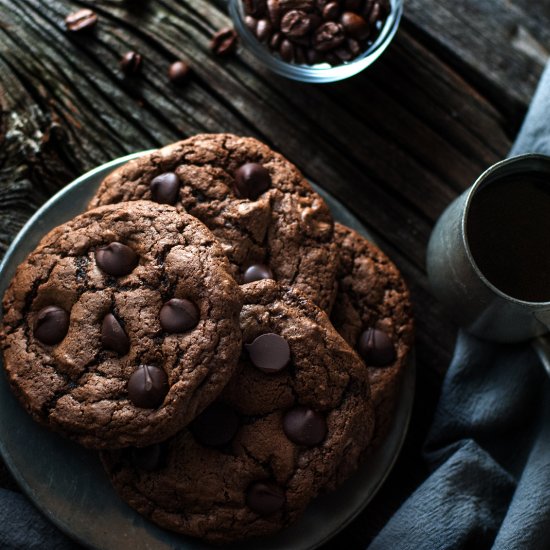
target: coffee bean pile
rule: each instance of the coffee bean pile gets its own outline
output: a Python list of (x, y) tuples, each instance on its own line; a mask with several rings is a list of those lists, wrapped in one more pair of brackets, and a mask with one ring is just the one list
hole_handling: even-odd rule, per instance
[(377, 38), (391, 10), (390, 0), (242, 0), (245, 16), (245, 23), (259, 41), (285, 61), (291, 63), (312, 65), (327, 63), (334, 66), (353, 60), (368, 49)]

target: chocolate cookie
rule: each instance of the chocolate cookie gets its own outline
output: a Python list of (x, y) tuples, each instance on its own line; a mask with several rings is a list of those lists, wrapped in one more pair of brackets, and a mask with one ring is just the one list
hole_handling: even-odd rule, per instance
[(373, 400), (376, 411), (376, 425), (373, 445), (377, 444), (385, 435), (390, 425), (401, 379), (408, 360), (413, 340), (413, 324), (409, 292), (397, 268), (380, 249), (356, 232), (340, 224), (335, 225), (335, 237), (340, 253), (340, 263), (338, 273), (338, 292), (331, 315), (334, 326), (350, 345), (354, 347), (367, 365)]
[(253, 138), (244, 138), (226, 134), (199, 135), (168, 146), (128, 163), (116, 170), (103, 181), (89, 207), (139, 199), (146, 199), (180, 206), (207, 225), (220, 241), (234, 268), (234, 276), (240, 284), (268, 277), (297, 288), (322, 308), (328, 311), (334, 298), (337, 251), (333, 239), (333, 222), (329, 209), (321, 197), (315, 193), (296, 167), (279, 154)]
[(244, 342), (240, 371), (231, 381), (215, 404), (206, 409), (189, 427), (163, 445), (140, 451), (130, 450), (102, 453), (105, 467), (114, 486), (125, 501), (145, 516), (165, 528), (218, 543), (276, 532), (296, 519), (311, 501), (329, 482), (335, 485), (337, 475), (348, 475), (357, 465), (359, 456), (373, 430), (373, 410), (369, 395), (366, 369), (358, 357), (332, 327), (326, 314), (297, 292), (265, 280), (242, 286), (246, 301), (240, 316)]
[(16, 395), (35, 419), (88, 447), (105, 448), (146, 445), (165, 439), (180, 430), (217, 396), (236, 369), (241, 348), (239, 317), (242, 301), (240, 288), (230, 274), (229, 262), (210, 231), (196, 219), (169, 206), (140, 201), (103, 207), (90, 211), (51, 231), (19, 268), (4, 298), (4, 315), (1, 339), (6, 373)]

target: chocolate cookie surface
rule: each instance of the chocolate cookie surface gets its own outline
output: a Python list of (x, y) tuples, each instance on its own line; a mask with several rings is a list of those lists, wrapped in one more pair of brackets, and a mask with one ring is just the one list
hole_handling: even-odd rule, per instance
[(373, 445), (377, 444), (386, 434), (392, 419), (400, 382), (409, 357), (413, 340), (413, 323), (409, 293), (401, 275), (395, 266), (379, 248), (355, 231), (338, 223), (335, 226), (335, 237), (340, 253), (340, 263), (337, 277), (338, 283), (338, 292), (331, 315), (334, 326), (345, 339), (359, 354), (367, 366), (373, 401), (376, 409), (376, 424)]
[(274, 533), (298, 518), (311, 500), (328, 485), (334, 486), (355, 469), (361, 452), (372, 433), (374, 412), (370, 400), (366, 369), (358, 357), (332, 327), (325, 313), (296, 291), (281, 287), (272, 281), (259, 281), (242, 287), (245, 298), (241, 319), (244, 343), (240, 369), (215, 404), (206, 409), (189, 427), (163, 445), (149, 448), (146, 457), (131, 449), (102, 453), (104, 464), (112, 482), (122, 498), (139, 512), (165, 528), (219, 543)]
[(89, 207), (139, 199), (147, 199), (180, 206), (207, 225), (221, 242), (234, 269), (234, 276), (240, 284), (271, 276), (280, 283), (296, 287), (319, 306), (328, 311), (334, 298), (337, 251), (333, 239), (333, 222), (329, 209), (323, 200), (311, 187), (294, 165), (259, 141), (227, 134), (196, 135), (130, 162), (116, 170), (103, 181)]
[(179, 430), (218, 395), (236, 368), (241, 348), (239, 317), (242, 300), (240, 288), (231, 276), (228, 260), (211, 232), (195, 218), (177, 211), (173, 207), (144, 201), (107, 206), (90, 211), (51, 231), (18, 269), (4, 297), (4, 315), (1, 339), (6, 373), (13, 391), (36, 420), (89, 447), (110, 448), (147, 445), (165, 439)]

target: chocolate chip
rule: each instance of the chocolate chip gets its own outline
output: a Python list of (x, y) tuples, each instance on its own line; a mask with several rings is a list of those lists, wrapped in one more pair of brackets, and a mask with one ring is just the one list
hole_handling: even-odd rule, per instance
[(181, 333), (190, 330), (196, 326), (199, 320), (200, 316), (198, 309), (194, 303), (187, 299), (181, 299), (173, 298), (164, 304), (160, 311), (160, 323), (163, 329), (170, 333)]
[(63, 308), (56, 306), (46, 306), (39, 311), (36, 318), (33, 329), (34, 335), (41, 343), (48, 345), (54, 345), (60, 343), (67, 334), (69, 326), (69, 315)]
[(129, 352), (130, 342), (128, 337), (117, 318), (112, 313), (108, 313), (103, 319), (101, 331), (101, 344), (104, 349), (111, 350), (122, 356)]
[(132, 272), (139, 262), (139, 256), (129, 247), (119, 242), (115, 241), (105, 246), (98, 248), (95, 253), (96, 263), (101, 270), (110, 275), (117, 277), (127, 275)]
[(123, 73), (127, 76), (133, 76), (139, 73), (141, 69), (142, 63), (142, 56), (138, 53), (134, 51), (127, 51), (122, 57), (120, 61), (120, 67)]
[(381, 330), (369, 328), (362, 333), (358, 340), (357, 349), (359, 353), (363, 358), (368, 366), (386, 366), (394, 362), (396, 358), (396, 353), (394, 345), (389, 336)]
[(127, 388), (129, 398), (135, 406), (142, 408), (155, 408), (161, 405), (168, 391), (168, 379), (166, 373), (158, 367), (146, 365), (140, 365), (132, 374), (129, 379)]
[(274, 333), (267, 333), (259, 336), (251, 343), (245, 345), (251, 361), (255, 367), (268, 374), (276, 373), (287, 367), (290, 361), (290, 349), (287, 341), (282, 337)]
[(176, 61), (169, 66), (168, 73), (168, 77), (171, 82), (177, 85), (180, 85), (186, 82), (189, 78), (191, 70), (190, 66), (186, 62), (179, 60), (181, 61)]
[(269, 515), (281, 509), (285, 502), (285, 495), (283, 489), (274, 483), (267, 481), (262, 482), (254, 482), (248, 487), (246, 497), (246, 502), (249, 508), (260, 515), (265, 516)]
[(226, 56), (236, 51), (238, 36), (234, 28), (226, 27), (215, 33), (211, 40), (210, 47), (214, 54), (221, 56)]
[(269, 267), (263, 264), (253, 264), (248, 267), (245, 271), (243, 275), (243, 279), (244, 283), (248, 283), (264, 279), (274, 279), (273, 273)]
[(287, 437), (296, 444), (310, 447), (317, 445), (323, 441), (327, 432), (326, 418), (322, 414), (304, 406), (299, 406), (287, 411), (283, 418), (283, 429)]
[(344, 32), (349, 36), (361, 40), (367, 38), (370, 33), (370, 28), (366, 21), (359, 15), (353, 12), (348, 12), (343, 13), (340, 19)]
[(65, 19), (65, 24), (68, 31), (73, 32), (79, 32), (89, 30), (96, 25), (97, 21), (97, 17), (96, 13), (89, 9), (81, 9), (68, 15)]
[(336, 22), (329, 21), (318, 27), (314, 33), (313, 40), (314, 47), (319, 51), (328, 51), (337, 47), (344, 42), (345, 38), (342, 26)]
[(311, 20), (307, 13), (300, 10), (290, 10), (281, 18), (280, 29), (284, 34), (290, 37), (301, 37), (308, 33), (311, 27)]
[(247, 198), (251, 200), (256, 200), (262, 194), (270, 188), (272, 183), (270, 174), (261, 164), (255, 163), (246, 163), (237, 169), (234, 176), (234, 190), (236, 195), (241, 198)]
[(131, 448), (130, 453), (130, 459), (133, 465), (138, 468), (145, 471), (153, 471), (157, 470), (161, 467), (163, 455), (161, 444), (155, 444), (146, 447), (138, 448)]
[(180, 186), (180, 181), (177, 175), (172, 172), (166, 172), (155, 177), (150, 183), (151, 198), (154, 201), (161, 204), (165, 204), (174, 205), (176, 202), (178, 197)]
[(194, 419), (190, 426), (190, 429), (197, 441), (203, 445), (213, 447), (219, 447), (227, 444), (233, 439), (237, 432), (239, 427), (239, 418), (233, 409), (224, 403), (216, 402), (207, 407), (201, 414)]

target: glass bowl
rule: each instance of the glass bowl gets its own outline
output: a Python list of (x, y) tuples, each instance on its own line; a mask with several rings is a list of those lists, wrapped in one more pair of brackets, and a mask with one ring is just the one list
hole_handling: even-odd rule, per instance
[(332, 82), (345, 79), (355, 75), (369, 66), (385, 51), (397, 31), (403, 11), (403, 0), (390, 0), (391, 10), (378, 36), (372, 45), (364, 52), (357, 57), (340, 65), (332, 66), (327, 63), (315, 65), (306, 65), (286, 62), (272, 52), (258, 40), (246, 25), (244, 20), (245, 16), (242, 5), (242, 0), (229, 0), (229, 11), (235, 27), (240, 36), (245, 47), (263, 64), (275, 73), (294, 80), (312, 83), (321, 83)]

